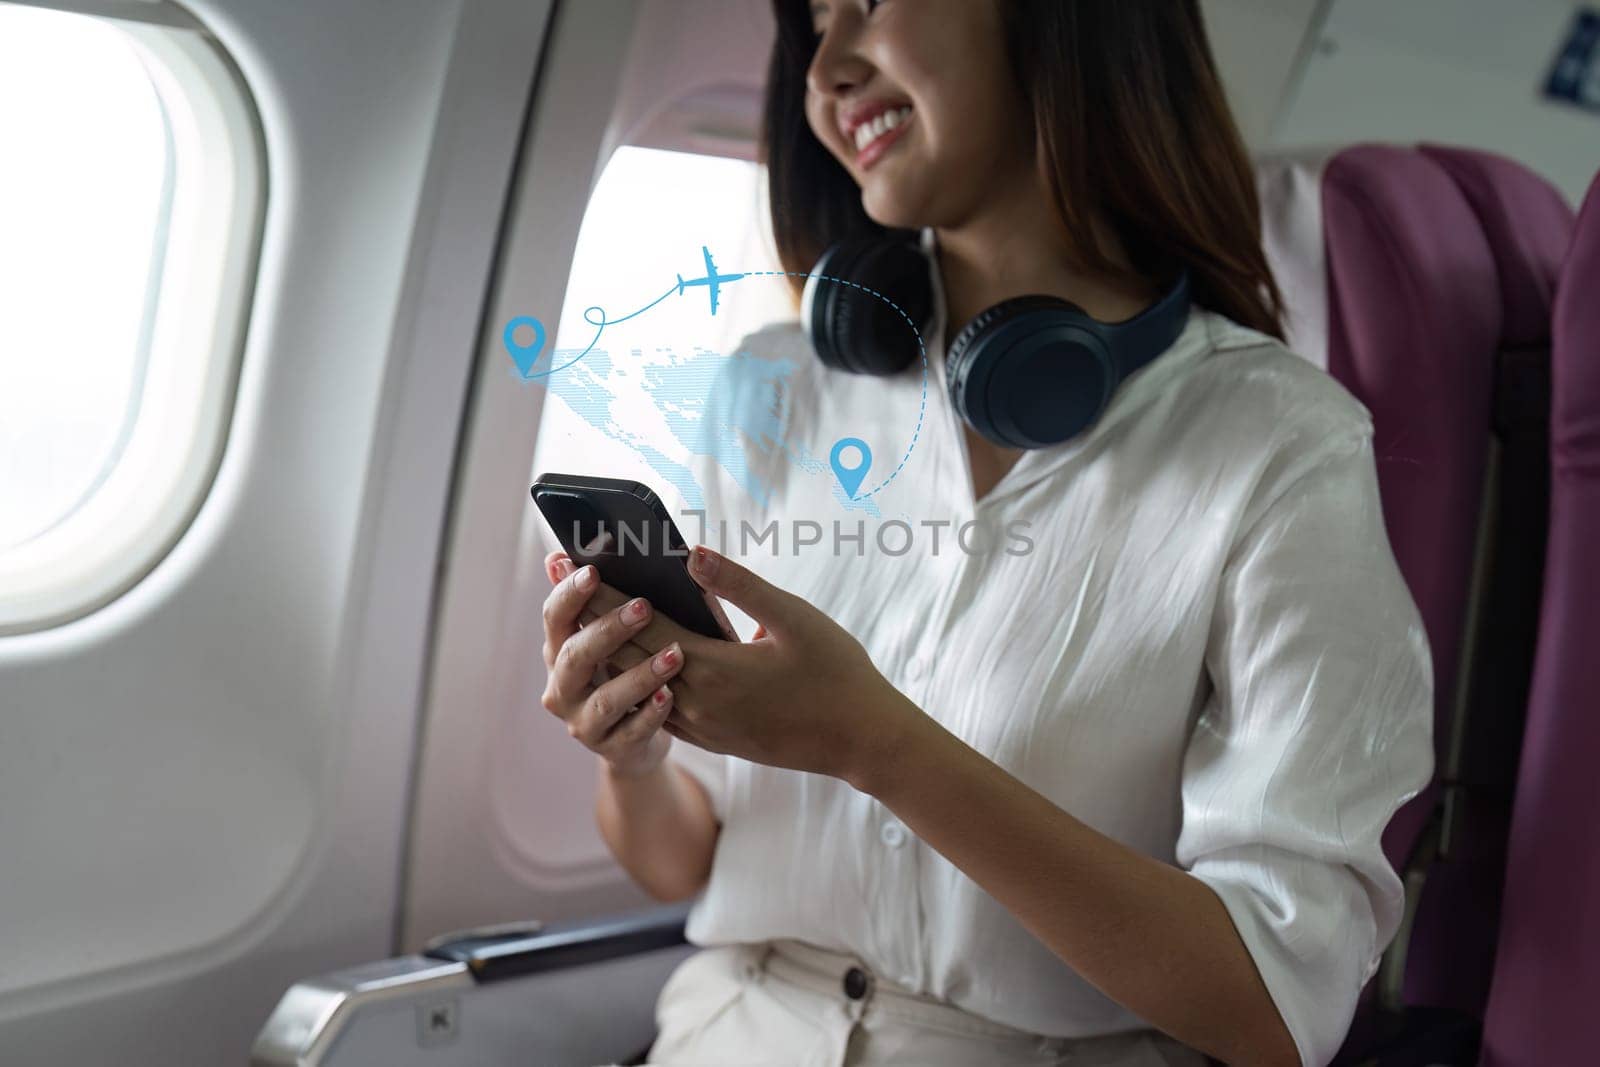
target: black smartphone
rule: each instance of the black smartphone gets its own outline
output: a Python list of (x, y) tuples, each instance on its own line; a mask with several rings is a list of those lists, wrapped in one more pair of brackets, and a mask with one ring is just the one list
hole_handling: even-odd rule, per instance
[(688, 548), (659, 497), (640, 482), (589, 476), (546, 473), (539, 475), (530, 489), (534, 501), (575, 566), (594, 565), (602, 581), (627, 595), (645, 598), (652, 607), (683, 627), (707, 637), (738, 640), (724, 613), (693, 579), (688, 570)]

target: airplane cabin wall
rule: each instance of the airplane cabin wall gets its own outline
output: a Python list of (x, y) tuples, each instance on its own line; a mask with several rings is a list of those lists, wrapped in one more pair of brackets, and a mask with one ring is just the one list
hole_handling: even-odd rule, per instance
[(1248, 145), (1266, 143), (1284, 100), (1304, 62), (1306, 48), (1315, 38), (1317, 28), (1328, 7), (1328, 0), (1202, 0), (1202, 10), (1213, 52), (1238, 125)]
[(547, 323), (558, 322), (586, 203), (606, 160), (607, 131), (646, 109), (619, 107), (619, 92), (639, 53), (660, 42), (635, 0), (567, 0), (558, 9), (502, 240), (496, 283), (478, 350), (470, 411), (465, 422), (437, 610), (405, 865), (400, 948), (412, 952), (433, 935), (468, 925), (532, 918), (551, 920), (616, 912), (651, 903), (609, 854), (593, 819), (596, 757), (574, 741), (539, 702), (544, 683), (542, 605), (550, 586), (543, 572), (537, 514), (527, 490), (541, 458), (534, 451), (546, 389), (520, 378), (507, 356), (499, 331), (514, 316), (532, 315)]
[(1264, 144), (1278, 149), (1308, 148), (1371, 140), (1409, 142), (1428, 141), (1476, 147), (1512, 156), (1549, 178), (1577, 205), (1600, 168), (1600, 113), (1543, 97), (1544, 86), (1578, 10), (1595, 4), (1561, 0), (1336, 0), (1300, 74), (1299, 86), (1273, 123)]
[[(176, 546), (129, 592), (88, 616), (43, 631), (0, 638), (0, 1061), (9, 1064), (239, 1064), (282, 991), (305, 977), (393, 951), (408, 795), (438, 558), (475, 339), (550, 0), (194, 0), (186, 4), (236, 63), (259, 112), (265, 148), (266, 226), (233, 412), (214, 484)], [(63, 330), (93, 330), (93, 307)]]

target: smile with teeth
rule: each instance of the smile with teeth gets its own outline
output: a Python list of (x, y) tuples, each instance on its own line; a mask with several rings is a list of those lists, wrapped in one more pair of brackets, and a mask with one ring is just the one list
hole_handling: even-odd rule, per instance
[(858, 154), (874, 141), (897, 128), (908, 119), (912, 111), (911, 106), (904, 106), (881, 113), (873, 119), (860, 125), (854, 132), (854, 147)]

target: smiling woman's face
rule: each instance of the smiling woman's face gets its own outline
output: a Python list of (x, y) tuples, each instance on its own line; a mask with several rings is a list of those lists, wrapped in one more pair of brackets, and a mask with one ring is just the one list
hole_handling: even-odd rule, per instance
[(1033, 135), (1026, 104), (1010, 75), (998, 0), (817, 0), (811, 5), (813, 29), (822, 36), (807, 74), (806, 115), (813, 132), (861, 186), (864, 210), (879, 224), (899, 228), (960, 225), (986, 198), (1010, 187), (1032, 167)]

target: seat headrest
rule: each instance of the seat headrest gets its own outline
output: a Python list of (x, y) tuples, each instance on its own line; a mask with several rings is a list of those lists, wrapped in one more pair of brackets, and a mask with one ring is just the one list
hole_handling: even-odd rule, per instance
[(1551, 309), (1557, 279), (1570, 244), (1575, 214), (1558, 188), (1520, 163), (1489, 152), (1425, 144), (1419, 149), (1444, 169), (1458, 185), (1482, 227), (1497, 263), (1503, 312), (1502, 343), (1510, 348), (1549, 344)]

